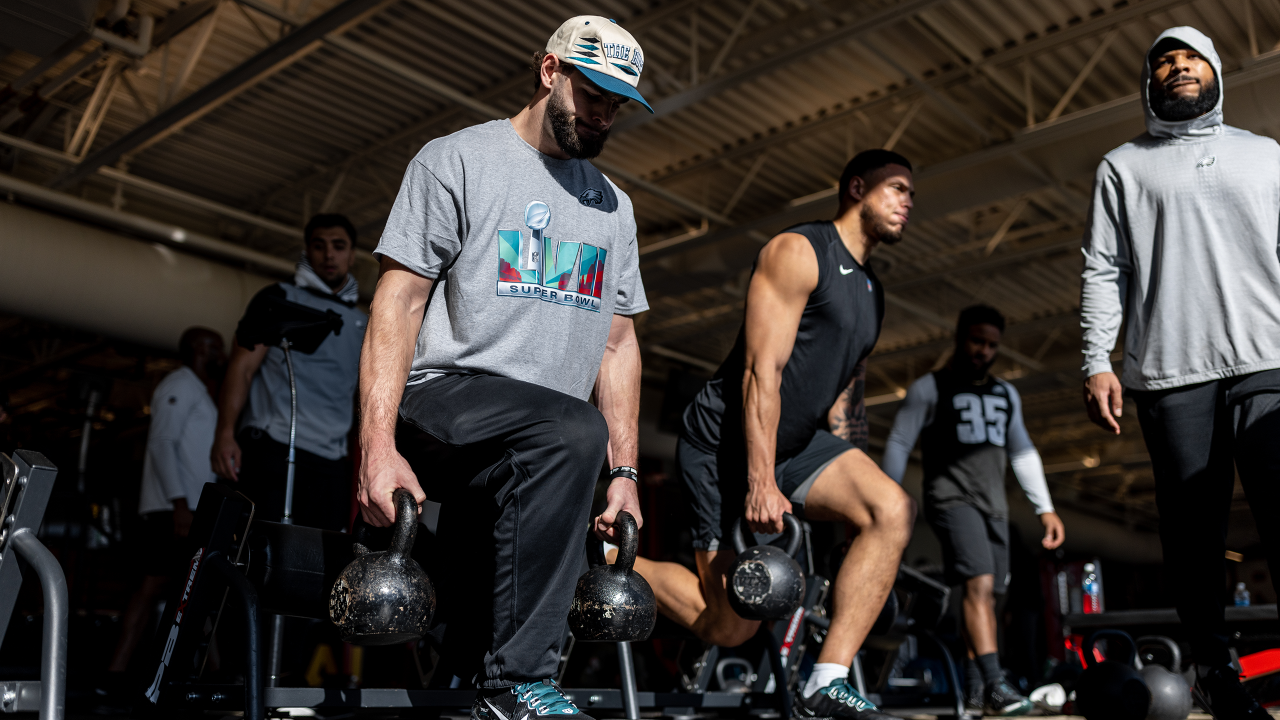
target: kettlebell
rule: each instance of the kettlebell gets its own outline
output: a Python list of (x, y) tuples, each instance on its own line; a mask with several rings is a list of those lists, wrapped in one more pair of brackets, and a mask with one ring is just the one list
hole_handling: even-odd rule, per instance
[[(721, 692), (736, 693), (748, 693), (752, 690), (749, 683), (754, 677), (754, 669), (750, 662), (743, 658), (725, 658), (718, 662), (715, 669), (715, 673)], [(742, 667), (744, 671), (743, 678), (727, 678), (726, 673), (729, 667)]]
[(613, 565), (605, 564), (600, 541), (589, 533), (588, 538), (590, 569), (579, 578), (568, 618), (570, 627), (577, 641), (598, 642), (626, 642), (647, 640), (656, 623), (657, 611), (655, 596), (647, 581), (632, 569), (638, 550), (638, 526), (633, 516), (628, 511), (619, 511), (613, 526), (618, 532), (619, 551)]
[(800, 521), (788, 512), (783, 514), (785, 549), (770, 545), (757, 545), (747, 548), (745, 536), (749, 531), (741, 517), (736, 520), (732, 530), (734, 549), (738, 554), (728, 578), (728, 600), (733, 610), (744, 619), (753, 620), (781, 619), (790, 615), (803, 603), (806, 586), (804, 573), (793, 557), (803, 537)]
[[(1133, 666), (1137, 655), (1136, 645), (1129, 635), (1119, 630), (1099, 630), (1087, 641), (1084, 648), (1085, 668), (1076, 684), (1075, 713), (1082, 715), (1089, 720), (1146, 720), (1151, 695), (1140, 674)], [(1100, 638), (1109, 638), (1108, 654), (1119, 655), (1117, 639), (1127, 646), (1127, 657), (1123, 662), (1110, 658), (1101, 662), (1096, 661), (1094, 654), (1094, 643)]]
[(410, 554), (418, 527), (417, 503), (409, 490), (397, 489), (392, 497), (397, 511), (391, 547), (386, 551), (372, 552), (358, 542), (353, 547), (356, 557), (340, 574), (331, 591), (329, 601), (329, 617), (339, 629), (343, 641), (365, 646), (398, 644), (418, 640), (428, 631), (435, 608), (434, 590), (426, 574)]
[(1151, 698), (1146, 720), (1184, 720), (1189, 716), (1192, 706), (1191, 689), (1185, 677), (1181, 673), (1181, 657), (1180, 648), (1172, 639), (1162, 636), (1144, 636), (1135, 641), (1140, 651), (1144, 646), (1159, 645), (1168, 649), (1171, 656), (1169, 669), (1155, 663), (1151, 655), (1146, 653), (1140, 673), (1150, 692)]

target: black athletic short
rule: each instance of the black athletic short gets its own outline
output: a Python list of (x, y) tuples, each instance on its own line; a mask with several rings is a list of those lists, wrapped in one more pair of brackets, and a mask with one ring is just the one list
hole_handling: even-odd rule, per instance
[(1007, 519), (990, 517), (971, 505), (955, 504), (938, 508), (926, 505), (925, 515), (942, 545), (945, 579), (949, 585), (959, 585), (971, 578), (987, 574), (994, 575), (994, 594), (1006, 593), (1010, 581), (1009, 560), (1009, 536)]
[[(745, 451), (739, 443), (731, 449), (723, 445), (718, 452), (709, 452), (702, 446), (690, 441), (682, 434), (677, 444), (676, 459), (683, 492), (688, 508), (688, 519), (694, 547), (701, 550), (716, 551), (722, 538), (729, 537), (733, 524), (744, 512), (747, 486)], [(856, 446), (824, 430), (818, 430), (799, 454), (775, 463), (775, 477), (780, 489), (792, 503), (795, 514), (802, 517), (805, 500), (813, 483), (833, 460)]]

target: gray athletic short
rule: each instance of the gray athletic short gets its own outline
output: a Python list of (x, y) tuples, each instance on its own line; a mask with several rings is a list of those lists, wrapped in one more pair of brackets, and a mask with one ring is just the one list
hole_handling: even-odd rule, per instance
[(1009, 563), (1009, 536), (1007, 519), (989, 517), (971, 505), (956, 504), (939, 508), (926, 505), (925, 515), (942, 545), (945, 578), (949, 585), (959, 585), (971, 578), (986, 574), (994, 575), (994, 592), (1001, 595), (1007, 591), (1010, 578)]
[[(701, 445), (691, 442), (682, 435), (677, 443), (676, 458), (693, 544), (696, 549), (714, 551), (718, 549), (722, 538), (729, 538), (734, 521), (744, 513), (747, 487), (745, 453), (740, 443), (731, 448), (723, 446), (716, 452), (708, 452)], [(793, 504), (793, 510), (798, 517), (803, 517), (803, 507), (809, 491), (817, 477), (839, 456), (856, 446), (823, 430), (818, 430), (805, 448), (799, 454), (775, 463), (775, 477), (780, 489)]]

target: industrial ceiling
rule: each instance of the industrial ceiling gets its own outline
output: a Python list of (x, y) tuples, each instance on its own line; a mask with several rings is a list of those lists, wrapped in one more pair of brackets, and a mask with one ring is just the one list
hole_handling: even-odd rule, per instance
[[(1171, 25), (1193, 25), (1212, 37), (1223, 60), (1226, 122), (1271, 136), (1280, 131), (1280, 0), (599, 0), (592, 2), (473, 0), (126, 0), (112, 2), (0, 0), (0, 52), (0, 181), (16, 200), (55, 205), (62, 195), (260, 252), (225, 259), (277, 272), (296, 256), (301, 225), (313, 211), (342, 211), (356, 221), (363, 250), (373, 249), (408, 161), (425, 142), (471, 124), (516, 113), (530, 95), (529, 57), (567, 16), (588, 13), (613, 16), (637, 37), (647, 53), (642, 89), (656, 113), (625, 105), (598, 166), (633, 197), (639, 228), (643, 271), (652, 309), (638, 320), (647, 381), (660, 390), (671, 371), (707, 375), (727, 353), (739, 326), (749, 266), (763, 241), (791, 223), (833, 215), (835, 182), (846, 159), (861, 149), (890, 146), (915, 162), (918, 195), (905, 241), (877, 250), (872, 263), (887, 287), (889, 306), (880, 343), (869, 365), (867, 405), (880, 444), (906, 386), (945, 360), (957, 310), (980, 301), (1003, 310), (1010, 322), (997, 372), (1021, 388), (1029, 428), (1044, 457), (1058, 503), (1139, 529), (1155, 526), (1152, 477), (1136, 423), (1128, 416), (1117, 440), (1088, 425), (1079, 396), (1079, 249), (1094, 169), (1103, 153), (1143, 130), (1136, 84), (1143, 56), (1154, 36)], [(36, 355), (0, 358), (9, 373), (29, 373)], [(362, 279), (372, 288), (372, 261), (366, 256)]]

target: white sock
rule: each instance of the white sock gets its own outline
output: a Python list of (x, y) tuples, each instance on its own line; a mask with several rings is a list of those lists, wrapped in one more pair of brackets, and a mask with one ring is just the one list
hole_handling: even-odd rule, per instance
[(803, 697), (809, 697), (819, 690), (826, 687), (834, 680), (848, 678), (850, 667), (834, 663), (818, 663), (813, 666), (811, 674), (802, 693)]

